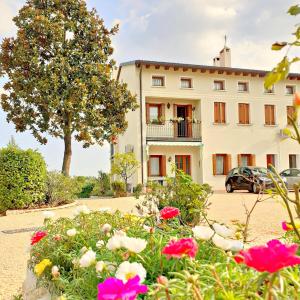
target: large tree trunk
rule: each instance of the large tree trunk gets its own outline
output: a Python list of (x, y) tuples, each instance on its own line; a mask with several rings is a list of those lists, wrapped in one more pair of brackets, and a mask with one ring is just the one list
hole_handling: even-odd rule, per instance
[(70, 133), (66, 133), (64, 137), (64, 146), (65, 146), (63, 162), (62, 169), (62, 173), (67, 176), (69, 176), (70, 170), (71, 159), (72, 153), (72, 138)]

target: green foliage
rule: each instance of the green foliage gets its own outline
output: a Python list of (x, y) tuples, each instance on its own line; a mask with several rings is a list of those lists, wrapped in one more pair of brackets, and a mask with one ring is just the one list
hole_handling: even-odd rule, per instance
[(0, 150), (0, 212), (6, 211), (8, 209), (18, 209), (27, 208), (41, 203), (45, 200), (46, 164), (41, 154), (36, 151), (30, 149), (26, 150), (23, 150), (15, 146), (9, 146)]
[(148, 182), (148, 192), (146, 195), (146, 200), (158, 204), (159, 208), (162, 208), (166, 206), (170, 206), (179, 208), (181, 212), (181, 218), (184, 223), (198, 224), (207, 207), (207, 201), (212, 192), (211, 187), (206, 184), (201, 185), (193, 182), (191, 177), (180, 170), (176, 170), (176, 177), (166, 177), (164, 186), (154, 182)]
[(288, 11), (289, 14), (293, 16), (295, 16), (299, 14), (300, 14), (300, 8), (298, 4), (297, 5), (291, 6)]
[(51, 206), (56, 206), (73, 202), (79, 192), (80, 188), (77, 183), (76, 180), (61, 173), (56, 171), (48, 172), (47, 177), (46, 203)]
[(139, 199), (141, 194), (143, 190), (143, 185), (141, 184), (137, 184), (133, 189), (133, 194), (136, 199)]
[(125, 182), (119, 181), (115, 181), (111, 183), (111, 186), (115, 196), (117, 197), (121, 197), (126, 196), (126, 187), (124, 183)]
[(0, 75), (7, 75), (8, 81), (4, 86), (6, 93), (2, 95), (1, 104), (3, 109), (7, 114), (7, 120), (14, 123), (17, 131), (30, 130), (36, 139), (43, 144), (47, 143), (46, 133), (57, 138), (65, 139), (65, 150), (64, 171), (67, 175), (69, 170), (71, 151), (71, 138), (74, 137), (86, 147), (96, 143), (102, 145), (105, 140), (111, 141), (117, 135), (125, 131), (127, 126), (125, 115), (130, 110), (137, 108), (136, 99), (127, 89), (126, 84), (118, 82), (111, 76), (115, 63), (112, 59), (113, 49), (111, 45), (111, 37), (117, 33), (118, 25), (108, 30), (104, 25), (104, 21), (97, 14), (95, 10), (88, 11), (85, 1), (81, 0), (67, 0), (63, 1), (51, 0), (44, 1), (28, 0), (19, 13), (13, 20), (17, 28), (17, 36), (4, 39), (1, 46), (2, 50), (0, 54)]

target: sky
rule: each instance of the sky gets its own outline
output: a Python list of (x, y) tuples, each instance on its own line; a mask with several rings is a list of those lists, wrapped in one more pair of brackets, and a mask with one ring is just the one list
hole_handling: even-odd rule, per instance
[[(117, 63), (137, 59), (144, 59), (186, 63), (211, 65), (213, 57), (217, 55), (224, 45), (224, 36), (227, 35), (227, 44), (232, 50), (232, 67), (264, 69), (269, 70), (280, 60), (284, 53), (271, 51), (270, 47), (273, 42), (291, 40), (295, 25), (300, 20), (285, 13), (290, 6), (298, 3), (296, 1), (282, 0), (86, 0), (89, 9), (96, 8), (97, 12), (104, 19), (106, 27), (111, 27), (116, 23), (120, 24), (120, 32), (113, 38), (114, 56)], [(63, 141), (49, 137), (48, 145), (40, 145), (29, 132), (21, 133), (16, 133), (13, 124), (7, 124), (5, 113), (0, 109), (0, 148), (7, 144), (12, 135), (20, 147), (38, 149), (43, 155), (50, 170), (57, 170), (61, 168), (63, 153)], [(99, 170), (109, 171), (109, 145), (107, 144), (102, 147), (94, 146), (84, 150), (80, 144), (74, 141), (71, 171), (72, 175), (87, 175), (96, 176)], [(13, 37), (17, 30), (12, 20), (26, 0), (0, 0), (0, 41), (5, 37)], [(291, 71), (298, 72), (299, 64)], [(0, 82), (0, 88), (6, 80), (2, 78)]]

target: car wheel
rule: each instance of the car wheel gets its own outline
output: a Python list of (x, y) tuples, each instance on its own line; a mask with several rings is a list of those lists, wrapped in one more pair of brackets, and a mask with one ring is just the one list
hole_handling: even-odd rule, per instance
[(226, 192), (228, 193), (232, 193), (234, 191), (230, 182), (229, 181), (226, 185)]
[(253, 193), (258, 194), (260, 192), (260, 188), (258, 184), (254, 183), (252, 186), (252, 189)]

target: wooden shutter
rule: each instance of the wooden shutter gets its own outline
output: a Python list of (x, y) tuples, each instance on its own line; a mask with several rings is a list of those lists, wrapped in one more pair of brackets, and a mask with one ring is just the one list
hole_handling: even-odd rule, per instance
[(187, 125), (188, 124), (187, 128), (188, 132), (186, 133), (188, 133), (188, 137), (192, 137), (192, 105), (188, 105), (187, 108), (187, 116), (188, 118), (187, 123), (188, 121)]
[(160, 117), (161, 124), (165, 124), (165, 104), (161, 104), (160, 109), (160, 114), (159, 119)]
[(271, 107), (270, 111), (271, 109), (271, 125), (275, 125), (275, 106), (273, 105), (269, 106)]
[(237, 157), (238, 166), (240, 167), (242, 164), (242, 155), (240, 154), (238, 154)]
[(246, 124), (250, 124), (250, 108), (249, 110), (250, 106), (249, 104), (245, 104), (245, 122)]
[(269, 117), (269, 106), (267, 105), (265, 105), (265, 124), (268, 125), (270, 124)]
[(223, 103), (220, 103), (220, 105), (221, 113), (220, 111), (221, 117), (221, 123), (226, 123), (226, 115), (225, 110), (226, 108), (225, 103), (221, 102)]
[(294, 106), (287, 106), (287, 123), (288, 125), (292, 125), (292, 123), (288, 116), (289, 116), (294, 120), (296, 119), (295, 114), (295, 110)]
[(243, 104), (241, 103), (238, 104), (239, 122), (240, 124), (244, 124), (244, 117), (243, 119), (244, 114), (243, 109), (244, 111), (243, 106)]
[(146, 123), (149, 124), (150, 122), (150, 104), (148, 103), (146, 103)]
[(149, 178), (151, 175), (151, 157), (149, 157), (147, 164), (147, 172)]
[(230, 171), (232, 167), (231, 162), (231, 156), (230, 154), (226, 154), (224, 158), (225, 160), (225, 165), (224, 172), (225, 174), (223, 175), (227, 175), (229, 171)]
[(217, 155), (215, 154), (213, 154), (212, 157), (213, 171), (213, 175), (216, 175), (217, 172), (216, 167), (216, 159)]
[(164, 177), (166, 176), (166, 156), (164, 155), (162, 155), (160, 161), (160, 173), (161, 173), (160, 175)]
[(252, 166), (256, 166), (256, 156), (253, 154), (251, 154), (250, 157), (250, 165)]

